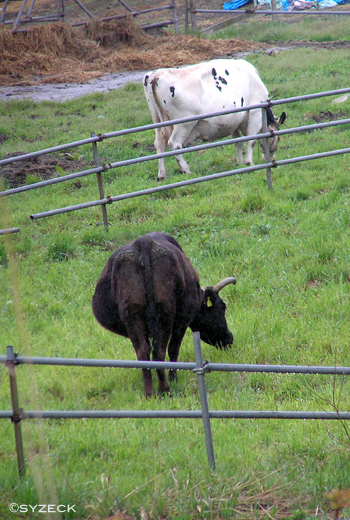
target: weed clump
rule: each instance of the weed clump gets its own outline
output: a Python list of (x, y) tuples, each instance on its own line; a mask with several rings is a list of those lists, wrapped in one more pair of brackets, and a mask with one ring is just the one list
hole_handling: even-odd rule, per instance
[(70, 260), (76, 256), (76, 249), (73, 238), (67, 235), (53, 237), (51, 242), (48, 248), (48, 260), (55, 262), (61, 262)]

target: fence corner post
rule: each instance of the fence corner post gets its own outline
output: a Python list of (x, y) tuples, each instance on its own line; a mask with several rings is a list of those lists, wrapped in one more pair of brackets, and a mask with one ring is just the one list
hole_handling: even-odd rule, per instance
[[(92, 144), (95, 166), (98, 168), (102, 167), (101, 166), (101, 162), (96, 142), (93, 142)], [(100, 200), (105, 199), (104, 192), (102, 176), (100, 172), (99, 171), (96, 175), (97, 179), (100, 198)], [(105, 228), (106, 231), (108, 231), (108, 227), (109, 225), (108, 221), (106, 205), (102, 203), (101, 207), (102, 215)], [(95, 132), (91, 132), (91, 137), (96, 137), (96, 136)]]
[[(266, 163), (270, 163), (271, 162), (270, 151), (267, 137), (263, 137), (265, 138), (262, 138), (262, 145), (264, 152), (265, 161)], [(267, 133), (269, 132), (268, 128), (267, 119), (267, 107), (263, 107), (265, 108), (262, 108), (262, 131), (263, 133)], [(269, 165), (267, 168), (267, 178), (268, 190), (272, 191), (272, 179), (271, 168)]]
[(203, 364), (200, 336), (200, 332), (193, 332), (193, 339), (195, 354), (196, 367), (194, 370), (197, 374), (200, 394), (202, 413), (202, 418), (204, 427), (206, 448), (209, 467), (211, 471), (215, 471), (215, 460), (212, 436), (208, 403), (205, 380), (205, 367)]
[(12, 417), (12, 421), (14, 425), (17, 459), (18, 469), (20, 480), (25, 476), (25, 461), (24, 454), (22, 433), (21, 426), (21, 410), (19, 406), (17, 383), (15, 369), (16, 364), (14, 351), (12, 346), (7, 346), (7, 358), (6, 365), (9, 371), (10, 384), (11, 400), (13, 413)]

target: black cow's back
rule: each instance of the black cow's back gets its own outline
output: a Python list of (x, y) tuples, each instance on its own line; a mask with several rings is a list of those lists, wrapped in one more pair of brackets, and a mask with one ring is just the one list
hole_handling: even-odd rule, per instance
[(160, 328), (172, 329), (174, 322), (188, 326), (199, 308), (201, 295), (197, 273), (174, 237), (163, 233), (149, 233), (138, 238), (133, 242), (120, 248), (111, 255), (98, 281), (93, 299), (93, 311), (100, 324), (115, 333), (130, 337), (130, 331), (133, 321), (143, 316), (146, 334), (150, 338), (155, 337)]

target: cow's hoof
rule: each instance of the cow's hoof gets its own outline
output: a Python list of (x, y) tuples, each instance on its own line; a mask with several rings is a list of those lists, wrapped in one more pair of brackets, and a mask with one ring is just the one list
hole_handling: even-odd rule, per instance
[(170, 395), (170, 390), (169, 386), (165, 387), (167, 388), (159, 389), (158, 394), (158, 398), (163, 398), (168, 395)]

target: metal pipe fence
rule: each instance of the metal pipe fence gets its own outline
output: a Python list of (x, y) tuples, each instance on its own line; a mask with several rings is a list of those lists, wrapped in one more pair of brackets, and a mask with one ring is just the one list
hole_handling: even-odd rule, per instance
[(98, 200), (40, 213), (30, 215), (30, 220), (35, 220), (61, 214), (97, 206), (110, 204), (114, 202), (128, 199), (157, 193), (163, 191), (210, 181), (235, 175), (262, 170), (268, 168), (276, 167), (282, 165), (293, 164), (299, 162), (345, 154), (350, 152), (350, 148), (338, 150), (294, 158), (257, 165), (245, 168), (232, 170), (188, 180), (178, 182), (147, 189), (106, 198), (102, 200)]
[[(199, 332), (193, 332), (193, 339), (195, 358), (195, 362), (175, 362), (114, 360), (37, 357), (26, 357), (15, 354), (12, 346), (7, 347), (7, 356), (0, 356), (0, 364), (5, 364), (9, 370), (10, 388), (12, 411), (0, 410), (0, 419), (10, 419), (14, 425), (18, 471), (21, 479), (25, 473), (25, 459), (21, 425), (21, 421), (29, 419), (101, 419), (105, 418), (116, 419), (171, 419), (202, 419), (204, 429), (207, 458), (210, 469), (215, 470), (214, 444), (211, 429), (211, 419), (273, 419), (306, 420), (336, 420), (345, 421), (350, 420), (350, 412), (342, 412), (338, 410), (326, 411), (296, 411), (236, 410), (209, 410), (205, 376), (211, 372), (277, 373), (284, 374), (314, 374), (346, 376), (350, 374), (350, 367), (279, 365), (232, 364), (203, 362), (200, 337)], [(41, 365), (83, 367), (125, 368), (171, 369), (191, 371), (197, 375), (201, 406), (201, 410), (48, 410), (34, 410), (26, 411), (21, 408), (17, 386), (16, 366), (29, 365)]]
[(221, 111), (170, 120), (164, 122), (139, 126), (107, 133), (103, 134), (98, 134), (89, 138), (68, 143), (29, 153), (0, 160), (0, 167), (10, 163), (37, 157), (41, 155), (62, 151), (71, 148), (104, 140), (109, 138), (122, 136), (130, 134), (183, 123), (225, 115), (235, 114), (234, 113), (247, 111), (255, 109), (271, 107), (300, 101), (304, 101), (337, 95), (339, 96), (350, 92), (350, 88), (343, 88), (334, 90), (321, 92), (299, 96), (295, 96), (278, 100), (269, 100), (258, 104), (234, 108)]
[[(56, 184), (92, 174), (105, 172), (115, 168), (128, 166), (140, 163), (168, 157), (230, 145), (234, 144), (247, 142), (247, 141), (267, 138), (271, 136), (271, 132), (267, 131), (259, 134), (254, 134), (247, 136), (193, 146), (180, 149), (126, 160), (100, 165), (98, 167), (35, 183), (6, 190), (0, 193), (0, 197), (6, 196), (43, 187), (49, 185)], [(281, 136), (301, 132), (309, 131), (348, 124), (350, 124), (350, 118), (348, 119), (336, 120), (325, 123), (321, 123), (296, 127), (282, 130), (274, 131), (274, 135)], [(91, 141), (93, 148), (97, 141), (90, 139), (85, 141)], [(3, 163), (8, 164), (10, 159), (5, 159)], [(31, 154), (27, 154), (27, 158), (30, 158)], [(267, 168), (265, 163), (262, 167)], [(17, 161), (21, 156), (15, 158)]]
[(20, 232), (20, 228), (16, 227), (14, 228), (12, 228), (0, 230), (0, 235), (12, 234)]
[(106, 206), (116, 201), (155, 193), (162, 191), (213, 180), (229, 176), (252, 172), (266, 169), (267, 173), (268, 188), (272, 190), (271, 168), (283, 165), (342, 154), (350, 152), (348, 148), (271, 162), (266, 155), (264, 164), (241, 168), (175, 183), (168, 184), (116, 196), (104, 196), (102, 173), (112, 169), (187, 153), (245, 142), (251, 140), (260, 140), (264, 143), (272, 135), (281, 136), (299, 132), (311, 131), (350, 123), (350, 119), (344, 119), (280, 130), (273, 132), (267, 130), (266, 119), (262, 133), (231, 139), (198, 145), (151, 155), (105, 164), (101, 161), (97, 146), (97, 142), (114, 137), (118, 137), (168, 126), (226, 115), (230, 115), (239, 112), (260, 109), (265, 113), (268, 107), (331, 96), (350, 93), (350, 88), (341, 89), (281, 99), (273, 101), (269, 100), (262, 103), (194, 116), (176, 119), (154, 124), (150, 124), (97, 135), (93, 131), (90, 138), (60, 145), (22, 155), (0, 160), (0, 167), (14, 162), (21, 161), (37, 157), (41, 155), (57, 152), (88, 144), (92, 144), (95, 167), (67, 175), (7, 190), (0, 192), (0, 196), (6, 196), (59, 183), (94, 174), (97, 176), (100, 199), (67, 207), (30, 215), (30, 219), (34, 220), (90, 207), (101, 206), (105, 228), (108, 229), (108, 222)]

